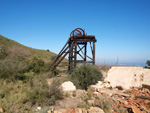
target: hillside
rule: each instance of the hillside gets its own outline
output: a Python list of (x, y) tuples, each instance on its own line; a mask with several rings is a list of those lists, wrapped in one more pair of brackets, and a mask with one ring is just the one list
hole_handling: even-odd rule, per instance
[(25, 46), (17, 42), (7, 38), (1, 35), (0, 36), (0, 51), (1, 51), (0, 53), (1, 57), (14, 57), (19, 56), (23, 57), (27, 59), (32, 59), (34, 57), (40, 58), (41, 59), (45, 61), (45, 62), (49, 62), (51, 61), (51, 57), (54, 56), (56, 56), (56, 54), (47, 50), (43, 50), (35, 49)]

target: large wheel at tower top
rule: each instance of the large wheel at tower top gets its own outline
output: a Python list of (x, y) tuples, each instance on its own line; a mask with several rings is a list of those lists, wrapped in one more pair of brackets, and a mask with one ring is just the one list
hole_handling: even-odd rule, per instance
[(80, 28), (78, 28), (74, 29), (70, 34), (70, 37), (78, 35), (80, 35), (84, 36), (85, 35), (85, 31), (84, 30)]

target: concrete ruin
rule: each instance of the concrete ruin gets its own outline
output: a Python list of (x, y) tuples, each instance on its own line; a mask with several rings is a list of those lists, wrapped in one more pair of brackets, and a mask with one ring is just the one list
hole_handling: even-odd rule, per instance
[(150, 86), (150, 69), (146, 69), (142, 67), (121, 67), (115, 66), (113, 67), (108, 71), (107, 76), (105, 79), (105, 81), (110, 82), (110, 85), (114, 88), (120, 86), (125, 89), (130, 89), (132, 87), (142, 87), (142, 85), (146, 85)]

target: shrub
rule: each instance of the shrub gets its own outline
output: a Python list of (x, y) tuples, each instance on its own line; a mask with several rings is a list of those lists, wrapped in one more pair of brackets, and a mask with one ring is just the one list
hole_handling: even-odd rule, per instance
[(55, 55), (51, 57), (51, 61), (52, 61), (58, 56)]
[(24, 47), (16, 46), (14, 46), (8, 49), (9, 53), (10, 56), (15, 57), (21, 57), (25, 58), (30, 55), (30, 51)]
[(26, 62), (28, 65), (27, 69), (25, 70), (29, 71), (33, 71), (34, 73), (38, 73), (38, 74), (42, 72), (46, 72), (50, 70), (52, 66), (50, 63), (46, 63), (41, 59), (39, 59), (35, 57), (30, 61), (26, 61)]
[(8, 54), (5, 49), (0, 48), (0, 60), (3, 59), (5, 59)]
[(75, 85), (79, 88), (83, 89), (87, 89), (87, 87), (93, 84), (96, 84), (97, 82), (98, 81), (103, 80), (103, 76), (101, 72), (97, 69), (97, 67), (92, 65), (86, 64), (82, 65), (81, 66), (76, 68), (71, 74), (72, 83), (73, 81)]
[(4, 111), (4, 112), (13, 113), (30, 112), (34, 110), (36, 106), (47, 107), (51, 106), (49, 105), (54, 105), (56, 100), (61, 99), (63, 98), (63, 94), (59, 87), (61, 82), (54, 80), (51, 85), (48, 85), (46, 80), (45, 76), (41, 75), (37, 75), (32, 77), (31, 77), (29, 81), (25, 83), (20, 80), (16, 80), (15, 82), (6, 82), (8, 81), (4, 79), (0, 79), (0, 107), (2, 107)]
[(99, 95), (101, 96), (97, 98), (94, 104), (94, 106), (99, 107), (105, 111), (103, 112), (110, 113), (111, 113), (111, 109), (113, 104), (113, 101), (109, 98), (107, 96)]
[(0, 67), (0, 78), (5, 78), (6, 80), (6, 78), (14, 80), (14, 79), (18, 79), (22, 76), (23, 76), (24, 71), (26, 67), (26, 66), (23, 62), (16, 59), (6, 59), (2, 61), (1, 60)]
[(28, 97), (30, 102), (32, 102), (32, 104), (35, 104), (41, 106), (46, 106), (53, 105), (55, 104), (55, 100), (61, 99), (63, 98), (63, 94), (60, 88), (58, 87), (60, 86), (59, 81), (53, 81), (51, 85), (48, 85), (46, 79), (42, 76), (39, 75), (39, 76), (34, 77), (32, 81), (30, 81), (30, 84), (31, 88), (28, 93)]
[(147, 60), (146, 64), (149, 66), (150, 66), (150, 60)]
[(0, 94), (4, 95), (2, 96), (4, 97), (0, 97), (0, 106), (3, 108), (4, 112), (11, 113), (21, 113), (22, 111), (26, 112), (30, 110), (31, 110), (31, 106), (30, 106), (28, 102), (27, 104), (27, 95), (26, 90), (28, 87), (20, 81), (12, 82), (7, 82), (6, 84), (6, 80), (2, 81), (1, 79), (0, 82)]

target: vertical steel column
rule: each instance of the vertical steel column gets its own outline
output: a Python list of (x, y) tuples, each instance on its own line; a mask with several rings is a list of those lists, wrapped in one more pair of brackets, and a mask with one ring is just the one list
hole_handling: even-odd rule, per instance
[(86, 61), (86, 57), (87, 49), (87, 42), (85, 42), (84, 47), (85, 45), (84, 50), (84, 61)]
[(77, 57), (77, 42), (75, 42), (75, 46), (74, 59), (74, 67), (76, 67), (76, 65), (77, 61), (76, 63)]
[(95, 42), (93, 42), (93, 63), (95, 66)]
[[(71, 70), (73, 68), (71, 66), (72, 62), (72, 58), (73, 54), (72, 53), (72, 49), (69, 53), (69, 63), (68, 70)], [(71, 39), (69, 42), (69, 49), (71, 47), (72, 43)]]

